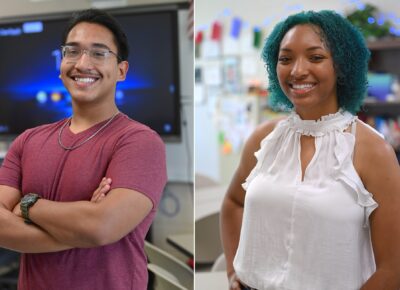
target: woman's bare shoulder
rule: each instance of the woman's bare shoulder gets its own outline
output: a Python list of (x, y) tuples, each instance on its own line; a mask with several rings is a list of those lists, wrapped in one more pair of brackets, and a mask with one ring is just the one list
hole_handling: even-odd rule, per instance
[(356, 147), (360, 152), (368, 155), (371, 157), (376, 156), (381, 157), (386, 154), (390, 154), (393, 150), (391, 146), (385, 140), (380, 133), (367, 124), (360, 120), (357, 120)]
[(265, 138), (272, 132), (279, 122), (285, 118), (279, 118), (266, 121), (257, 126), (250, 136), (247, 140), (244, 147), (242, 154), (240, 166), (244, 170), (246, 177), (249, 171), (254, 167), (256, 163), (256, 159), (254, 153), (260, 149), (261, 141)]
[(383, 168), (380, 170), (384, 170), (390, 167), (387, 165), (392, 164), (390, 165), (394, 166), (398, 164), (396, 156), (392, 147), (379, 133), (370, 126), (359, 120), (358, 119), (357, 124), (355, 151), (355, 165), (361, 175), (369, 175), (368, 172), (372, 172), (376, 170), (376, 168)]
[(272, 119), (259, 124), (253, 132), (248, 139), (247, 143), (251, 143), (249, 144), (253, 146), (251, 147), (259, 147), (262, 140), (268, 136), (275, 128), (278, 123), (283, 120), (287, 118), (285, 117), (279, 117), (281, 118)]

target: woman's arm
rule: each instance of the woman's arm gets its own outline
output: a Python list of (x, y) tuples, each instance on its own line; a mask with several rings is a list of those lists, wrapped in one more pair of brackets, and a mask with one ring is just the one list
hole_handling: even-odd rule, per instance
[(230, 284), (230, 289), (240, 289), (239, 281), (236, 277), (233, 266), (233, 262), (239, 242), (241, 226), (242, 222), (245, 192), (242, 186), (251, 171), (255, 166), (257, 161), (254, 155), (255, 152), (259, 150), (261, 141), (264, 138), (271, 132), (276, 125), (277, 121), (261, 124), (249, 138), (244, 147), (240, 163), (229, 186), (222, 205), (220, 218), (221, 228), (221, 238), (227, 265), (227, 273)]
[(380, 138), (369, 133), (362, 124), (358, 125), (357, 136), (360, 141), (356, 143), (355, 160), (355, 164), (359, 169), (359, 173), (367, 190), (372, 193), (375, 200), (379, 205), (370, 216), (371, 237), (376, 264), (376, 271), (363, 286), (361, 290), (400, 290), (400, 169), (399, 164), (393, 150), (390, 145)]

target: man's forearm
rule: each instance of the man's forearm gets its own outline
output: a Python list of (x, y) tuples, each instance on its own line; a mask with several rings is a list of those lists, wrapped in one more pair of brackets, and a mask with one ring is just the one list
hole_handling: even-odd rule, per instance
[(6, 248), (12, 250), (23, 253), (31, 253), (54, 252), (65, 250), (72, 248), (71, 246), (61, 243), (48, 233), (42, 229), (34, 225), (29, 225), (25, 223), (23, 219), (17, 216), (4, 207), (0, 206), (0, 247)]
[(73, 247), (88, 248), (106, 245), (116, 242), (127, 235), (135, 229), (151, 211), (153, 207), (151, 199), (144, 194), (127, 188), (117, 188), (110, 191), (100, 202), (88, 201), (58, 202), (40, 199), (29, 209), (29, 216), (32, 221), (60, 241)]
[(30, 219), (36, 224), (48, 232), (57, 239), (73, 247), (81, 247), (83, 248), (99, 246), (97, 238), (102, 222), (97, 209), (100, 204), (87, 201), (65, 202), (58, 202), (41, 199), (29, 210)]

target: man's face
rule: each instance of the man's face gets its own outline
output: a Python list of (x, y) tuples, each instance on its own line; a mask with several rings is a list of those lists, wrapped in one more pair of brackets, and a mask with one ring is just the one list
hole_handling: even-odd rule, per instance
[(97, 24), (82, 22), (73, 27), (67, 37), (65, 45), (70, 49), (77, 51), (81, 49), (87, 50), (75, 59), (64, 57), (61, 64), (61, 78), (65, 86), (71, 95), (73, 103), (77, 104), (82, 103), (91, 103), (108, 102), (114, 99), (116, 83), (125, 79), (128, 68), (128, 64), (125, 60), (119, 63), (116, 55), (110, 53), (102, 60), (97, 59), (90, 55), (89, 51), (111, 51), (117, 54), (117, 47), (114, 41), (112, 33), (104, 26)]

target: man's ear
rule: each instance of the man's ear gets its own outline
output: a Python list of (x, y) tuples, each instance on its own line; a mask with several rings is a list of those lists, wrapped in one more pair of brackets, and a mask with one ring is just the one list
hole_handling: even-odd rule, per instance
[(120, 61), (122, 62), (118, 63), (118, 81), (123, 81), (127, 78), (126, 77), (129, 67), (129, 63), (126, 61)]

